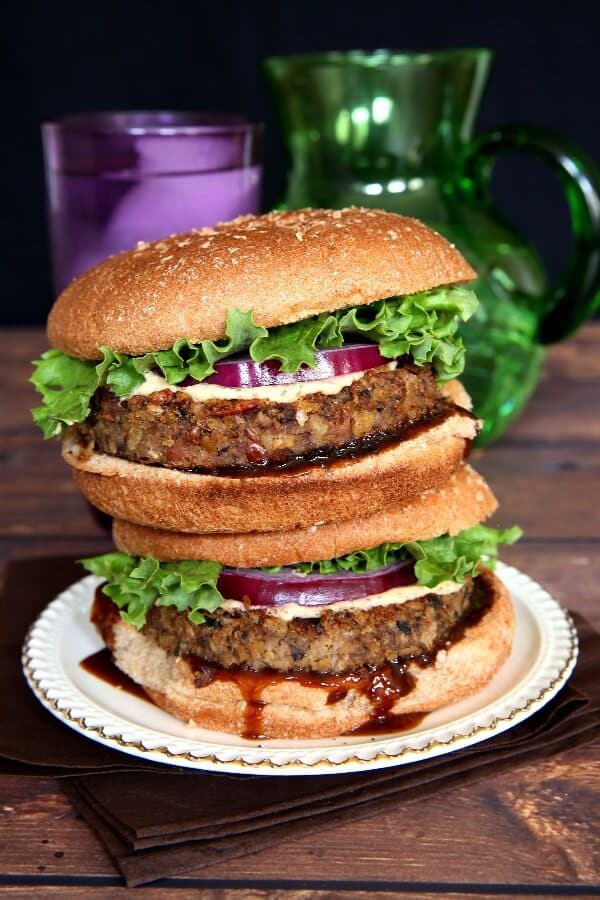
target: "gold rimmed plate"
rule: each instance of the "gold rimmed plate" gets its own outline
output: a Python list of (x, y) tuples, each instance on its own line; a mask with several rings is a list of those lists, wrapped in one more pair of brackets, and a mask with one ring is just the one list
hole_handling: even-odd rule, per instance
[(123, 691), (82, 669), (80, 662), (103, 647), (100, 639), (88, 616), (98, 579), (91, 575), (77, 582), (51, 602), (31, 628), (23, 649), (23, 670), (30, 686), (42, 704), (66, 725), (97, 742), (142, 759), (201, 770), (245, 774), (281, 775), (334, 774), (406, 764), (454, 751), (488, 739), (518, 724), (544, 706), (565, 684), (577, 659), (577, 636), (569, 615), (546, 590), (517, 569), (498, 563), (497, 573), (511, 592), (516, 614), (515, 638), (510, 658), (486, 687), (470, 697), (428, 715), (412, 730), (369, 737), (349, 736), (319, 740), (250, 740), (185, 724), (146, 701)]

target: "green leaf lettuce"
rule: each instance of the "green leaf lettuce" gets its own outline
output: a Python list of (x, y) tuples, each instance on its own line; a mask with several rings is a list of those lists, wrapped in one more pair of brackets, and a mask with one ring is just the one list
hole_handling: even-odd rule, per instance
[(477, 308), (478, 302), (473, 292), (463, 287), (441, 287), (430, 291), (378, 301), (371, 304), (320, 315), (269, 330), (256, 324), (251, 311), (228, 310), (225, 339), (194, 344), (182, 336), (170, 349), (132, 357), (101, 347), (102, 359), (98, 362), (75, 359), (55, 349), (49, 350), (33, 363), (35, 370), (31, 380), (42, 396), (43, 404), (32, 410), (34, 420), (42, 430), (45, 438), (60, 436), (68, 425), (83, 421), (89, 416), (91, 399), (98, 388), (106, 385), (119, 397), (126, 397), (143, 382), (145, 373), (152, 368), (158, 369), (169, 384), (180, 384), (188, 375), (200, 382), (214, 372), (214, 362), (246, 350), (256, 363), (278, 359), (284, 372), (293, 374), (303, 365), (314, 367), (316, 350), (342, 346), (348, 338), (371, 341), (378, 344), (381, 353), (387, 360), (409, 355), (417, 365), (432, 364), (440, 383), (457, 377), (464, 368), (464, 346), (456, 331), (460, 321), (466, 321)]
[(202, 624), (205, 620), (203, 613), (213, 611), (221, 605), (223, 598), (216, 586), (222, 566), (215, 562), (189, 560), (172, 563), (160, 563), (152, 557), (134, 557), (118, 551), (99, 556), (79, 560), (85, 569), (107, 581), (102, 590), (118, 607), (124, 620), (139, 629), (146, 623), (147, 613), (154, 604), (161, 606), (174, 606), (180, 611), (187, 611), (189, 619), (196, 624)]
[(426, 541), (402, 543), (389, 543), (367, 550), (362, 550), (329, 560), (299, 564), (295, 567), (304, 573), (317, 572), (324, 574), (346, 571), (358, 573), (366, 572), (410, 558), (415, 559), (415, 573), (420, 584), (429, 587), (434, 587), (447, 579), (463, 584), (467, 577), (476, 576), (479, 561), (493, 569), (500, 544), (512, 544), (522, 536), (522, 530), (516, 526), (501, 531), (481, 525), (476, 525), (454, 536), (444, 535)]

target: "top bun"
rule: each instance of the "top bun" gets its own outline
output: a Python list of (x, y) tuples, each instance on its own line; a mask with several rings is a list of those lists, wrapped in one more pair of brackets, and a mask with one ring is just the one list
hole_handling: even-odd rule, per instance
[(240, 217), (230, 222), (147, 244), (141, 242), (136, 249), (110, 257), (75, 280), (62, 292), (49, 315), (48, 332), (51, 344), (73, 357), (99, 359), (101, 345), (131, 356), (168, 348), (182, 336), (194, 343), (224, 338), (227, 309), (253, 310), (256, 322), (269, 328), (350, 306), (366, 304), (381, 299), (472, 280), (476, 275), (457, 249), (447, 240), (417, 220), (381, 210), (350, 208), (342, 210), (302, 210)]

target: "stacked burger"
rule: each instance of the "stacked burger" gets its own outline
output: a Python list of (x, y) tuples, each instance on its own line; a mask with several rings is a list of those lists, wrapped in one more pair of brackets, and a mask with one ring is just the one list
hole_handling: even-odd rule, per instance
[(476, 312), (477, 299), (466, 286), (475, 274), (453, 245), (418, 221), (382, 211), (355, 209), (306, 210), (249, 217), (139, 247), (108, 259), (73, 282), (58, 299), (48, 319), (52, 348), (37, 361), (33, 380), (44, 400), (32, 413), (47, 437), (64, 436), (63, 454), (87, 500), (114, 518), (115, 552), (82, 561), (87, 570), (103, 577), (91, 613), (116, 662), (157, 704), (187, 722), (253, 737), (320, 737), (372, 730), (389, 730), (482, 688), (504, 662), (511, 648), (514, 616), (506, 589), (491, 570), (499, 543), (515, 541), (520, 530), (495, 531), (481, 524), (497, 507), (487, 484), (464, 462), (479, 427), (459, 380), (465, 357), (457, 326)]

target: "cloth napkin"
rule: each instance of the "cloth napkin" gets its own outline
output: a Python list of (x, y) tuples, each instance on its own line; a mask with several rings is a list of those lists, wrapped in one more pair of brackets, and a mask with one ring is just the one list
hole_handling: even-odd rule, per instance
[(398, 813), (419, 799), (490, 777), (521, 762), (531, 762), (596, 738), (600, 733), (600, 637), (583, 618), (575, 616), (580, 638), (580, 660), (569, 684), (550, 703), (519, 726), (471, 748), (410, 765), (349, 775), (284, 777), (216, 775), (148, 763), (101, 746), (73, 732), (46, 712), (29, 690), (20, 670), (20, 651), (27, 628), (50, 599), (82, 574), (71, 558), (46, 558), (8, 563), (6, 568), (3, 597), (0, 606), (0, 678), (10, 689), (0, 692), (0, 772), (60, 776), (63, 788), (106, 847), (130, 886), (148, 883), (159, 878), (196, 871), (342, 822), (381, 814), (393, 809)]

